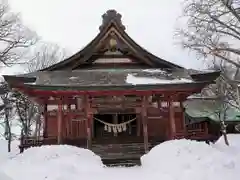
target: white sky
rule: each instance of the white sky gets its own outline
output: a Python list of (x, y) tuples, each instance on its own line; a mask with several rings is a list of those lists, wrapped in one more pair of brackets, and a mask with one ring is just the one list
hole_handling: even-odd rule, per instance
[[(113, 0), (40, 0), (9, 0), (10, 4), (14, 11), (18, 12), (21, 14), (24, 24), (34, 30), (46, 41), (50, 41), (56, 43), (65, 48), (73, 53), (78, 51), (95, 37), (99, 31), (98, 28), (100, 25), (102, 20), (101, 15), (109, 9), (115, 9), (123, 15), (122, 19), (123, 23), (126, 27), (127, 33), (140, 45), (156, 55), (172, 62), (179, 64), (188, 68), (198, 68), (203, 67), (202, 62), (198, 61), (194, 56), (190, 57), (187, 51), (184, 52), (180, 47), (174, 44), (173, 36), (174, 28), (176, 25), (176, 20), (181, 13), (181, 9), (180, 0)], [(3, 71), (10, 73), (15, 70), (8, 69)]]

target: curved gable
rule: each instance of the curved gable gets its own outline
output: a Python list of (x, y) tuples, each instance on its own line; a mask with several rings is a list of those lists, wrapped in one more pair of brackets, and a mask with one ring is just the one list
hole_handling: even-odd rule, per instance
[(114, 10), (108, 10), (102, 17), (102, 24), (99, 28), (100, 31), (96, 37), (83, 49), (72, 56), (68, 58), (63, 61), (53, 65), (43, 70), (50, 70), (50, 71), (71, 69), (70, 70), (98, 67), (103, 68), (112, 68), (121, 66), (131, 68), (137, 67), (171, 69), (169, 70), (178, 69), (183, 69), (183, 67), (172, 63), (162, 59), (154, 55), (147, 51), (135, 42), (125, 31), (125, 27), (122, 23), (121, 18), (122, 16)]

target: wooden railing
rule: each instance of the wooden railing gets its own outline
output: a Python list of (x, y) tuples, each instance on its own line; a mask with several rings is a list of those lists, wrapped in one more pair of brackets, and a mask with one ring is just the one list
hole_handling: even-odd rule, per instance
[(21, 138), (21, 142), (20, 146), (23, 146), (25, 149), (25, 147), (27, 148), (32, 146), (36, 146), (47, 145), (57, 144), (57, 137), (47, 137), (49, 138), (37, 137), (38, 138), (34, 137), (23, 137)]
[(201, 140), (205, 140), (209, 138), (208, 130), (206, 125), (205, 122), (203, 123), (199, 123), (188, 125), (187, 124), (186, 129), (184, 132), (183, 130), (176, 133), (175, 136), (176, 139), (187, 138), (185, 139)]
[[(21, 139), (20, 148), (27, 148), (36, 146), (49, 145), (56, 145), (57, 143), (57, 137), (49, 137), (45, 138), (41, 137), (37, 138), (33, 137), (25, 137)], [(86, 145), (86, 140), (85, 138), (83, 139), (78, 138), (74, 139), (67, 138), (63, 138), (63, 140), (61, 144), (66, 144), (74, 146), (83, 147), (87, 146)]]

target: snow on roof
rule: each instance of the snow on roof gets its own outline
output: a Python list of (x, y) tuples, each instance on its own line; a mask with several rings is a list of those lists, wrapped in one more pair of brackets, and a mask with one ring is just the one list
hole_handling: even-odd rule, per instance
[(200, 94), (194, 94), (189, 96), (186, 98), (190, 100), (193, 99), (193, 100), (196, 99), (208, 99), (212, 100), (213, 99), (217, 99), (217, 96), (207, 96)]
[(168, 80), (170, 79), (162, 79), (156, 78), (152, 77), (154, 78), (144, 77), (137, 77), (132, 74), (128, 74), (126, 78), (126, 83), (134, 85), (143, 84), (173, 84), (186, 83), (190, 83), (194, 82), (190, 79), (183, 78)]
[(144, 69), (143, 72), (155, 73), (159, 73), (166, 74), (167, 72), (163, 70), (159, 69)]

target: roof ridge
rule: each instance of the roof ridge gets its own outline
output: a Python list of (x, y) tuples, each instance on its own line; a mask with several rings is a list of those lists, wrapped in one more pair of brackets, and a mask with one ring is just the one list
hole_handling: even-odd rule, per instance
[(119, 13), (114, 9), (109, 9), (111, 10), (107, 10), (106, 13), (105, 12), (102, 16), (102, 23), (100, 27), (99, 28), (100, 32), (101, 31), (107, 26), (114, 21), (115, 22), (116, 22), (121, 29), (124, 30), (126, 29), (124, 25), (122, 23), (122, 19), (121, 21), (122, 15)]

